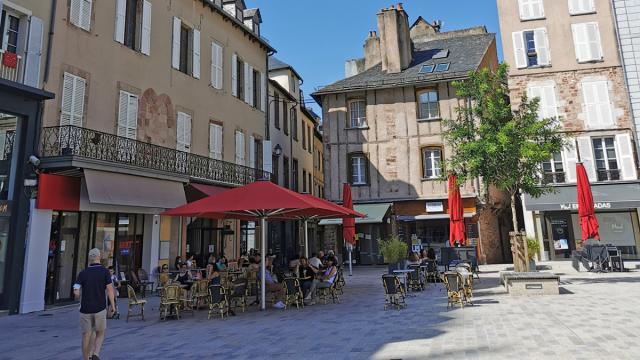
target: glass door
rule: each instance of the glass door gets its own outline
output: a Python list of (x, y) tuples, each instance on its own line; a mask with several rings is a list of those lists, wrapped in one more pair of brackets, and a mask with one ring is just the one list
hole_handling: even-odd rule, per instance
[(75, 280), (77, 264), (76, 258), (80, 213), (58, 212), (52, 215), (52, 225), (49, 243), (47, 270), (47, 274), (45, 286), (45, 300), (47, 304), (53, 304), (60, 301), (69, 301), (73, 299), (72, 287)]

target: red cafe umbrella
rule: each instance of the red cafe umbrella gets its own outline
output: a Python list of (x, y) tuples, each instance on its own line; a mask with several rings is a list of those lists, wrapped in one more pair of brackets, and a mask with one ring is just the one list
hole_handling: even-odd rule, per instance
[(461, 196), (455, 175), (450, 175), (448, 179), (448, 204), (450, 220), (450, 245), (454, 246), (456, 240), (462, 245), (465, 245), (466, 239), (464, 220), (464, 211)]
[[(261, 254), (262, 258), (261, 269), (261, 276), (264, 280), (265, 272), (266, 238), (267, 238), (266, 223), (267, 219), (295, 219), (305, 216), (332, 216), (336, 217), (349, 216), (349, 212), (337, 212), (336, 208), (330, 207), (303, 195), (281, 187), (269, 181), (263, 180), (216, 194), (165, 212), (161, 215), (176, 216), (185, 216), (222, 219), (226, 218), (250, 220), (259, 220), (261, 228)], [(262, 298), (261, 307), (264, 311), (266, 294), (265, 283), (261, 281), (261, 292)]]
[(577, 193), (578, 207), (582, 236), (582, 240), (584, 241), (590, 238), (600, 240), (599, 231), (599, 225), (594, 213), (594, 203), (588, 177), (585, 169), (583, 163), (577, 163), (576, 167), (577, 181)]
[[(345, 242), (351, 244), (348, 248), (349, 252), (349, 274), (352, 275), (352, 261), (351, 256), (353, 247), (356, 243), (355, 236), (355, 218), (351, 217), (344, 217), (342, 222), (343, 226), (343, 237)], [(350, 184), (344, 182), (343, 189), (343, 206), (349, 209), (353, 209), (353, 204), (351, 188)]]

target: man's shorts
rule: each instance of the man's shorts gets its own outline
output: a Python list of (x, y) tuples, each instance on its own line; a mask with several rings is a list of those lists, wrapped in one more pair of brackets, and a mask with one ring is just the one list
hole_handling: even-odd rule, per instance
[(107, 324), (106, 317), (107, 312), (106, 309), (97, 313), (89, 314), (80, 313), (80, 328), (83, 333), (89, 332), (100, 331), (104, 331), (106, 328), (106, 322)]

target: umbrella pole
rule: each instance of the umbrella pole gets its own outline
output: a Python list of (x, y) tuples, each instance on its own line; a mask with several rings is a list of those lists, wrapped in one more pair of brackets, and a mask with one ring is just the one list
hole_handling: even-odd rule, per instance
[(260, 288), (261, 294), (261, 310), (265, 310), (266, 304), (266, 289), (265, 285), (266, 267), (266, 247), (267, 237), (266, 220), (265, 216), (260, 218), (261, 226), (261, 282), (260, 280), (261, 286), (261, 290)]
[(349, 276), (352, 276), (352, 251), (353, 245), (349, 243), (348, 248), (348, 253), (349, 271)]
[(309, 257), (308, 242), (308, 222), (305, 218), (304, 223), (304, 239), (305, 253), (305, 257), (307, 258)]

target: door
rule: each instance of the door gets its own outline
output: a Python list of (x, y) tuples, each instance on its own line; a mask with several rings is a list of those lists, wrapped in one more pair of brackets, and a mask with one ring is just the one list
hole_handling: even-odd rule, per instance
[(69, 212), (59, 212), (53, 214), (47, 266), (47, 278), (45, 286), (45, 300), (47, 304), (53, 304), (59, 302), (70, 301), (73, 297), (72, 287), (76, 278), (75, 269), (77, 268), (76, 257), (80, 214)]

